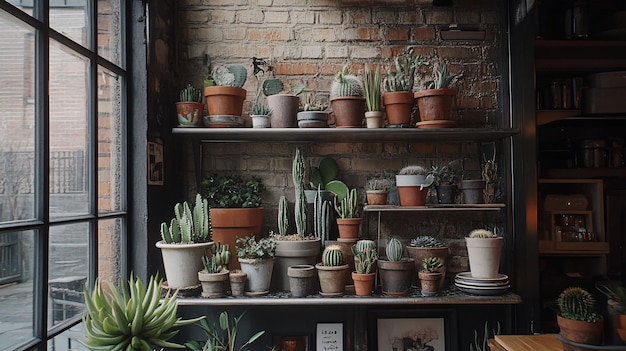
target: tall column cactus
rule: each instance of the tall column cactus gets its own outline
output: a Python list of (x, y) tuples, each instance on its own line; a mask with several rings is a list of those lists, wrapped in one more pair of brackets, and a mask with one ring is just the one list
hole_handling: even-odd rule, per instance
[(325, 240), (329, 238), (330, 224), (330, 218), (331, 204), (329, 200), (323, 200), (321, 196), (321, 191), (318, 185), (318, 189), (315, 197), (314, 204), (314, 225), (315, 237), (320, 238), (322, 246), (324, 246)]
[(288, 204), (285, 196), (281, 196), (279, 201), (278, 212), (278, 230), (280, 235), (287, 235), (288, 228), (289, 224), (289, 217)]
[(305, 168), (304, 159), (299, 148), (296, 148), (296, 153), (293, 161), (292, 170), (292, 174), (295, 191), (295, 209), (294, 207), (296, 230), (298, 235), (302, 237), (306, 236), (306, 224), (307, 220), (306, 207), (306, 201), (304, 191), (304, 182)]

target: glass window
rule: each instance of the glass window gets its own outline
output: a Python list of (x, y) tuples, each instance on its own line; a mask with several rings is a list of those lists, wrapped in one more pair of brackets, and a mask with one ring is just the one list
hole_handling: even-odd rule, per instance
[(89, 14), (86, 0), (50, 0), (49, 16), (50, 20), (50, 27), (53, 29), (85, 47), (89, 47)]
[(122, 60), (123, 39), (121, 30), (123, 18), (120, 0), (97, 0), (98, 12), (98, 33), (97, 37), (98, 51), (99, 55), (120, 66), (124, 67)]

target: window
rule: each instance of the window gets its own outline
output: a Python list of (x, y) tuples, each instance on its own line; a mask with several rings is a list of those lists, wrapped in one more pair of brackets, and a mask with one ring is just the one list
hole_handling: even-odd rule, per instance
[(84, 311), (83, 286), (93, 282), (97, 276), (114, 282), (125, 276), (127, 229), (128, 225), (126, 99), (129, 78), (125, 65), (125, 0), (58, 0), (50, 1), (0, 0), (0, 350), (86, 350), (80, 343), (82, 332), (81, 318)]

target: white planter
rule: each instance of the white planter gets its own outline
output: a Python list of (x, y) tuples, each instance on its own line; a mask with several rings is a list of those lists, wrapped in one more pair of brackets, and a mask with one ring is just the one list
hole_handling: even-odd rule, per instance
[(273, 258), (269, 259), (247, 259), (239, 258), (239, 262), (241, 266), (241, 270), (247, 274), (246, 291), (254, 293), (265, 293), (269, 292), (270, 284), (273, 270), (274, 260)]
[(213, 242), (189, 244), (169, 244), (159, 241), (155, 246), (161, 250), (168, 287), (172, 289), (187, 288), (200, 284), (198, 277), (198, 272), (203, 269), (201, 258), (209, 249)]
[(434, 178), (432, 175), (396, 175), (396, 186), (400, 187), (403, 186), (419, 186), (422, 188), (428, 187), (433, 184)]
[(270, 116), (266, 115), (251, 115), (252, 123), (253, 128), (269, 128), (270, 126)]
[(503, 243), (503, 237), (493, 238), (473, 238), (465, 237), (471, 274), (475, 278), (497, 278), (499, 267)]

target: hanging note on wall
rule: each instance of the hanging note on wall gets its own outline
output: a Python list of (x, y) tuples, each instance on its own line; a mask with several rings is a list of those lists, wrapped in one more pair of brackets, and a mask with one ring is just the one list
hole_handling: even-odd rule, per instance
[(317, 326), (316, 349), (318, 351), (343, 351), (343, 323), (318, 323)]

